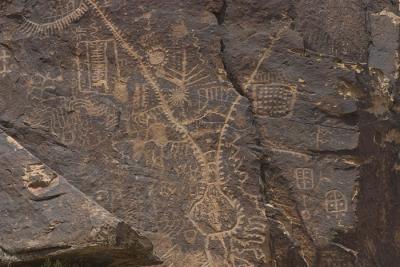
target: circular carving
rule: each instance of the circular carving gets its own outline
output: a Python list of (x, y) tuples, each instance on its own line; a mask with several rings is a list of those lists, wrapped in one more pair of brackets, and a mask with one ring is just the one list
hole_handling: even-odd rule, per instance
[(150, 64), (155, 65), (159, 65), (163, 64), (166, 58), (166, 52), (162, 49), (160, 48), (156, 48), (148, 52), (148, 55)]

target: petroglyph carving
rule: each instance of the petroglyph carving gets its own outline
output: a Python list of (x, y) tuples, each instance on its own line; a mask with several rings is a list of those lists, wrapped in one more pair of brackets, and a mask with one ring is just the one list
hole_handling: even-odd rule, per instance
[(100, 86), (98, 87), (104, 86), (105, 91), (109, 91), (107, 80), (107, 71), (106, 56), (107, 42), (92, 42), (87, 44), (87, 50), (89, 55), (88, 59), (90, 62), (91, 67), (90, 80), (89, 84), (95, 86), (93, 87)]
[(202, 252), (196, 252), (186, 253), (177, 247), (172, 247), (170, 250), (161, 257), (164, 262), (165, 266), (175, 266), (176, 262), (178, 262), (184, 266), (203, 267), (207, 267), (211, 266), (207, 263), (203, 263), (206, 261), (206, 255)]
[(337, 217), (341, 214), (342, 216), (348, 209), (348, 205), (346, 197), (339, 191), (337, 190), (332, 190), (328, 192), (327, 192), (325, 196), (325, 208), (328, 213), (333, 214)]
[(319, 125), (317, 125), (316, 136), (316, 141), (315, 139), (316, 144), (316, 148), (318, 151), (322, 147), (327, 144), (331, 141), (331, 137), (333, 134), (332, 132), (334, 129), (327, 127)]
[(186, 117), (191, 113), (188, 111), (192, 110), (192, 113), (201, 114), (207, 103), (203, 100), (194, 101), (190, 96), (196, 90), (202, 90), (208, 76), (202, 65), (203, 61), (194, 62), (188, 58), (188, 51), (184, 49), (175, 53), (167, 58), (167, 51), (158, 49), (150, 52), (149, 61), (154, 67), (157, 67), (156, 72), (157, 76), (170, 83), (164, 94), (168, 105), (175, 117), (182, 119), (190, 119)]
[(314, 188), (314, 176), (313, 169), (307, 168), (296, 168), (294, 171), (295, 176), (296, 180), (297, 188), (305, 190)]
[(150, 49), (147, 53), (149, 63), (154, 66), (160, 66), (165, 64), (167, 60), (167, 58), (168, 52), (164, 49), (162, 47), (158, 46), (159, 47), (154, 47)]
[(346, 55), (350, 54), (355, 51), (359, 53), (357, 49), (363, 51), (365, 47), (362, 47), (363, 41), (360, 33), (356, 34), (359, 36), (354, 36), (352, 32), (348, 30), (350, 26), (356, 27), (357, 24), (361, 24), (364, 19), (364, 9), (362, 1), (357, 0), (345, 1), (341, 1), (329, 0), (327, 6), (327, 10), (332, 10), (327, 17), (327, 24), (332, 25), (332, 23), (336, 23), (335, 24), (336, 31), (331, 31), (330, 34), (332, 37), (332, 42), (331, 49), (335, 55)]
[(301, 213), (302, 218), (305, 220), (307, 220), (311, 219), (311, 215), (310, 211), (306, 209), (307, 210), (302, 210)]
[(303, 210), (301, 210), (301, 215), (304, 220), (308, 220), (311, 219), (311, 211), (309, 210), (308, 203), (308, 197), (305, 195), (302, 196), (303, 202)]
[(38, 164), (34, 165), (28, 165), (25, 169), (24, 175), (22, 176), (22, 180), (26, 188), (33, 194), (37, 196), (49, 190), (53, 187), (57, 186), (59, 183), (59, 179), (58, 175), (53, 172), (48, 168), (42, 164)]
[(38, 107), (34, 107), (33, 112), (24, 120), (33, 127), (43, 127), (48, 128), (51, 133), (62, 143), (68, 145), (79, 145), (88, 148), (92, 148), (98, 145), (104, 141), (103, 137), (95, 133), (97, 127), (101, 127), (103, 131), (107, 132), (115, 128), (119, 121), (118, 111), (114, 107), (99, 103), (94, 103), (89, 100), (68, 100), (64, 98), (59, 99), (54, 99), (54, 101), (59, 102), (59, 107), (53, 108), (41, 107), (39, 104)]
[(79, 25), (75, 28), (74, 34), (75, 32), (75, 39), (78, 43), (82, 41), (88, 34), (88, 28), (84, 28)]
[[(364, 54), (368, 46), (368, 40), (366, 40), (364, 33), (364, 22), (365, 16), (362, 1), (357, 0), (341, 1), (330, 0), (323, 3), (316, 1), (299, 1), (303, 7), (301, 16), (302, 20), (299, 25), (303, 29), (302, 31), (305, 41), (306, 47), (316, 51), (325, 53), (342, 58), (350, 58), (357, 61), (363, 60)], [(321, 16), (308, 16), (318, 10)], [(358, 27), (361, 30), (355, 34), (351, 29)]]
[(10, 56), (8, 52), (4, 49), (0, 49), (0, 67), (1, 65), (0, 71), (0, 75), (3, 79), (7, 74), (11, 73), (11, 71), (9, 68), (9, 64)]
[[(101, 136), (97, 136), (91, 132), (91, 128), (95, 127), (91, 121), (92, 117), (102, 118), (102, 126), (104, 131), (109, 131), (115, 128), (118, 123), (118, 115), (115, 109), (99, 104), (100, 103), (95, 104), (89, 101), (72, 101), (64, 111), (57, 110), (52, 114), (51, 121), (51, 131), (63, 141), (67, 144), (73, 144), (77, 142), (82, 145), (89, 147), (95, 146), (104, 141)], [(68, 116), (68, 112), (72, 111), (76, 111), (70, 116)]]
[(236, 225), (241, 224), (240, 220), (244, 219), (236, 214), (241, 210), (237, 203), (233, 203), (221, 190), (221, 189), (215, 186), (209, 186), (202, 199), (202, 200), (196, 203), (190, 213), (190, 218), (199, 230), (199, 231), (205, 235), (210, 235), (222, 233), (223, 234), (232, 230), (233, 230)]
[[(329, 125), (317, 125), (315, 137), (315, 144), (317, 150), (326, 149), (332, 149), (333, 147), (337, 149), (342, 148), (349, 149), (349, 145), (347, 142), (352, 143), (350, 142), (355, 142), (355, 138), (357, 137), (357, 132), (355, 128), (347, 127), (348, 126), (340, 127), (333, 127)], [(346, 142), (338, 138), (339, 135), (343, 139), (350, 140)]]
[(47, 19), (52, 19), (55, 17), (54, 21), (43, 23), (37, 23), (31, 20), (24, 17), (24, 22), (19, 29), (23, 33), (29, 36), (36, 35), (43, 35), (45, 36), (54, 34), (59, 33), (63, 31), (73, 22), (78, 20), (88, 11), (88, 7), (85, 3), (81, 3), (77, 8), (72, 11), (69, 10), (75, 5), (71, 1), (66, 6), (68, 14), (63, 13), (65, 12), (63, 8), (59, 9), (56, 9), (56, 14), (53, 16), (51, 16)]
[(62, 82), (64, 79), (62, 75), (61, 74), (57, 75), (53, 75), (48, 72), (44, 73), (38, 73), (40, 72), (36, 73), (32, 77), (28, 79), (28, 93), (35, 96), (36, 97), (43, 97), (44, 93), (47, 91), (54, 91), (56, 88), (56, 84)]
[[(159, 70), (158, 72), (158, 76), (170, 82), (179, 88), (182, 88), (186, 90), (192, 86), (207, 78), (208, 75), (203, 68), (198, 64), (194, 66), (189, 66), (187, 51), (183, 50), (181, 55), (175, 55), (176, 59), (182, 61), (178, 63), (176, 68), (172, 67), (166, 67)], [(152, 61), (156, 61), (156, 57), (158, 59), (157, 62), (165, 57), (160, 55), (161, 51), (158, 51), (155, 58), (153, 54), (154, 60)]]
[(50, 2), (48, 6), (48, 14), (44, 15), (43, 18), (43, 22), (51, 22), (60, 18), (64, 17), (72, 12), (74, 12), (81, 4), (81, 0), (57, 0)]
[(147, 110), (150, 102), (148, 88), (144, 85), (140, 84), (135, 86), (132, 99), (133, 99), (132, 107), (133, 111), (133, 117), (138, 112)]
[(254, 81), (249, 89), (252, 102), (253, 108), (256, 114), (262, 116), (266, 116), (275, 118), (282, 117), (286, 117), (290, 115), (293, 109), (296, 99), (296, 93), (297, 91), (296, 86), (287, 84), (283, 81), (280, 81), (280, 77), (272, 73), (260, 73), (255, 76)]
[[(97, 40), (95, 41), (81, 41), (78, 45), (78, 47), (82, 52), (84, 59), (77, 57), (78, 73), (78, 87), (80, 92), (95, 92), (105, 94), (113, 94), (115, 89), (120, 99), (126, 90), (126, 81), (123, 80), (120, 75), (120, 71), (118, 54), (118, 50), (114, 40)], [(116, 63), (112, 64), (108, 63), (111, 58)]]
[(170, 197), (175, 194), (177, 190), (175, 186), (173, 184), (163, 183), (162, 184), (160, 191), (160, 195), (161, 195), (166, 198)]
[(184, 237), (186, 241), (190, 244), (194, 244), (196, 240), (198, 233), (197, 231), (193, 230), (188, 230), (184, 232)]
[(98, 0), (99, 6), (104, 7), (110, 7), (111, 3), (112, 5), (112, 0), (100, 0), (99, 2)]
[(262, 64), (267, 60), (268, 60), (276, 43), (282, 36), (287, 30), (289, 28), (289, 24), (287, 22), (284, 26), (279, 29), (275, 36), (271, 38), (271, 44), (265, 48), (260, 58), (257, 63), (255, 68), (246, 82), (243, 87), (244, 87), (245, 92), (248, 93), (249, 88), (256, 79), (256, 77), (259, 73)]

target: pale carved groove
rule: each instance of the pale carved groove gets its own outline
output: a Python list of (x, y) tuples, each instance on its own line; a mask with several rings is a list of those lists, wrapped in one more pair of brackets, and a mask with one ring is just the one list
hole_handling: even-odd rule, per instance
[(24, 21), (19, 30), (23, 33), (29, 36), (34, 35), (45, 35), (45, 36), (54, 34), (59, 33), (63, 31), (72, 23), (78, 20), (88, 11), (88, 7), (86, 4), (82, 3), (78, 8), (71, 12), (67, 15), (52, 22), (46, 23), (37, 23), (24, 17), (23, 16)]

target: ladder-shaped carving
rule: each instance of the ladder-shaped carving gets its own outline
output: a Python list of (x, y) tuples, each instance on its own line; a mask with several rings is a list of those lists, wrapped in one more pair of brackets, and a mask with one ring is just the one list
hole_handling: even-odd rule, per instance
[(23, 33), (29, 36), (35, 35), (38, 36), (45, 36), (55, 34), (61, 32), (66, 29), (69, 25), (75, 21), (79, 20), (89, 9), (85, 3), (81, 3), (79, 7), (65, 16), (58, 19), (52, 22), (44, 23), (37, 23), (24, 17), (24, 22), (19, 29)]

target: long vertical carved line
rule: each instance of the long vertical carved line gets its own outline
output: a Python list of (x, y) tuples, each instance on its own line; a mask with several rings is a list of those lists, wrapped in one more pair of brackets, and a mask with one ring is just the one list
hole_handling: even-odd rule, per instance
[(156, 80), (151, 73), (144, 63), (143, 57), (138, 54), (131, 46), (126, 40), (122, 33), (111, 21), (103, 12), (98, 6), (94, 0), (86, 0), (89, 5), (93, 7), (96, 13), (102, 20), (108, 28), (113, 34), (117, 41), (126, 51), (133, 59), (138, 61), (141, 70), (143, 75), (146, 80), (156, 92), (157, 96), (161, 102), (161, 105), (165, 115), (175, 128), (188, 142), (192, 148), (195, 156), (204, 171), (203, 175), (207, 176), (209, 171), (206, 158), (202, 150), (194, 140), (186, 128), (180, 124), (172, 114), (171, 110), (168, 106), (167, 102), (164, 97)]
[[(173, 115), (162, 93), (156, 77), (150, 72), (143, 58), (127, 41), (123, 34), (99, 8), (94, 0), (86, 0), (94, 9), (96, 13), (114, 35), (117, 41), (127, 52), (133, 59), (138, 61), (138, 65), (145, 79), (154, 90), (161, 104), (161, 107), (167, 119), (172, 125), (192, 147), (194, 155), (201, 167), (203, 179), (208, 180), (208, 175), (212, 173), (207, 163), (207, 160), (203, 152), (199, 146), (191, 136), (186, 127), (180, 124)], [(213, 183), (213, 186), (225, 201), (229, 203), (231, 209), (237, 213), (237, 219), (236, 224), (232, 229), (214, 233), (212, 234), (206, 234), (206, 239), (208, 243), (211, 237), (221, 237), (225, 235), (234, 234), (242, 225), (244, 216), (243, 211), (235, 197), (230, 197), (225, 194), (219, 183)], [(220, 134), (218, 148), (220, 157), (220, 155), (226, 131), (233, 114), (234, 113), (241, 98), (239, 94), (232, 104), (225, 120), (225, 123)], [(210, 248), (206, 245), (204, 248), (208, 263), (212, 266), (215, 266), (213, 257)], [(196, 202), (196, 204), (201, 205), (201, 202), (204, 201), (205, 196), (204, 194), (202, 200)], [(220, 177), (220, 170), (218, 167), (215, 171), (217, 172), (217, 177)], [(225, 240), (221, 240), (223, 246), (226, 246)], [(190, 218), (194, 224), (196, 227), (196, 222), (191, 218)], [(222, 161), (221, 157), (218, 161)], [(201, 230), (197, 227), (200, 232)], [(229, 255), (224, 256), (229, 257)]]
[(283, 27), (276, 33), (276, 36), (272, 38), (271, 43), (268, 47), (266, 47), (261, 57), (257, 63), (256, 67), (250, 76), (248, 80), (245, 84), (244, 87), (244, 91), (246, 92), (248, 88), (254, 80), (254, 79), (257, 74), (262, 63), (270, 57), (271, 55), (272, 50), (276, 42), (279, 40), (283, 33), (287, 30), (289, 26), (287, 25)]
[[(218, 174), (221, 174), (222, 166), (221, 168), (222, 160), (222, 150), (223, 142), (227, 129), (228, 129), (227, 126), (229, 126), (229, 120), (231, 119), (232, 115), (235, 110), (237, 105), (238, 105), (240, 100), (241, 100), (241, 96), (239, 95), (238, 95), (231, 106), (229, 111), (225, 119), (224, 124), (219, 135), (217, 151), (216, 152), (216, 159), (217, 163), (216, 165), (218, 170)], [(217, 177), (220, 179), (221, 179), (221, 177)]]
[[(257, 63), (256, 67), (245, 84), (244, 87), (245, 93), (248, 88), (254, 80), (254, 78), (257, 74), (260, 67), (262, 63), (270, 57), (273, 48), (275, 44), (280, 38), (283, 33), (287, 30), (288, 26), (286, 25), (279, 30), (274, 38), (272, 38), (271, 44), (267, 47), (265, 49), (261, 57)], [(221, 156), (223, 140), (228, 126), (229, 126), (229, 121), (231, 118), (233, 112), (235, 111), (236, 105), (238, 105), (241, 98), (239, 94), (234, 101), (226, 118), (222, 129), (219, 136), (218, 145), (216, 156), (217, 164), (217, 169), (221, 169), (222, 160)]]

